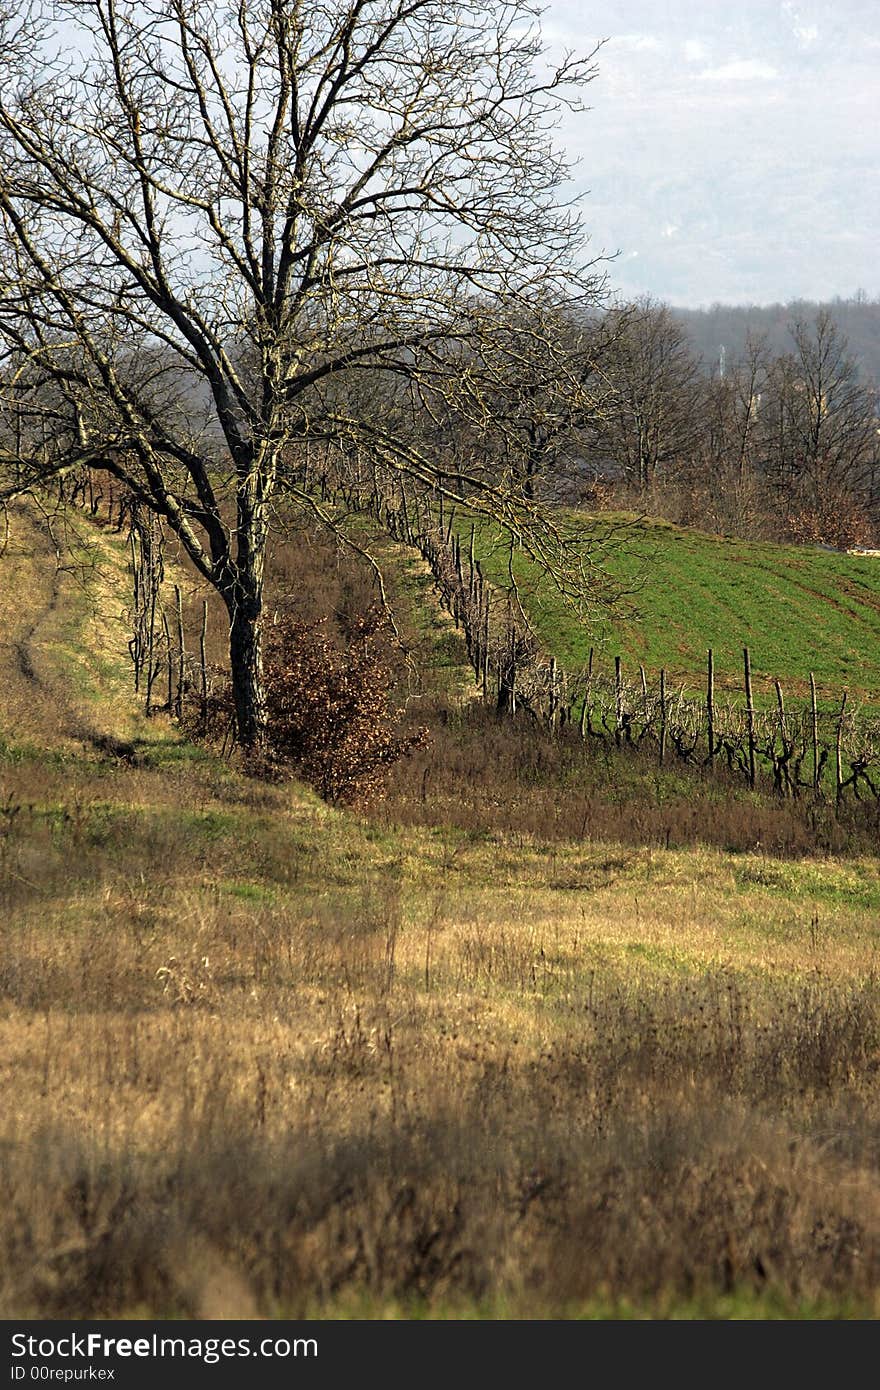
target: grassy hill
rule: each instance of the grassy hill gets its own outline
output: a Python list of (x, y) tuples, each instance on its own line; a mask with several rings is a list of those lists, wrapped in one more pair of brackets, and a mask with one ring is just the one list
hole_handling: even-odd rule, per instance
[[(443, 668), (427, 760), (410, 768), (412, 817), (402, 824), (402, 790), (360, 814), (330, 808), (299, 783), (267, 784), (184, 737), (164, 715), (145, 721), (127, 684), (125, 548), (109, 532), (83, 529), (78, 566), (56, 569), (54, 548), (31, 514), (17, 513), (1, 563), (0, 788), (0, 1316), (17, 1317), (874, 1316), (880, 1311), (880, 1203), (876, 1159), (880, 1017), (876, 964), (880, 874), (876, 856), (850, 844), (829, 810), (824, 841), (798, 809), (625, 755), (544, 740), (526, 723), (500, 722), (453, 689), (454, 641), (418, 575), (409, 574), (412, 621)], [(417, 692), (417, 717), (432, 717)]]
[[(853, 696), (877, 703), (880, 698), (880, 559), (796, 547), (742, 541), (681, 529), (664, 522), (599, 516), (597, 523), (599, 534), (627, 522), (608, 554), (609, 571), (626, 592), (623, 613), (589, 630), (578, 624), (548, 583), (537, 581), (534, 569), (518, 555), (513, 566), (525, 606), (548, 648), (573, 672), (585, 665), (592, 644), (605, 662), (620, 654), (631, 671), (641, 662), (651, 674), (665, 668), (674, 680), (699, 689), (705, 678), (707, 648), (714, 648), (717, 687), (741, 690), (743, 646), (750, 646), (756, 689), (766, 688), (777, 677), (792, 695), (808, 694), (810, 670), (814, 672), (821, 695), (829, 699), (848, 689)], [(501, 586), (507, 581), (507, 546), (485, 526), (478, 535), (477, 552), (487, 576)]]

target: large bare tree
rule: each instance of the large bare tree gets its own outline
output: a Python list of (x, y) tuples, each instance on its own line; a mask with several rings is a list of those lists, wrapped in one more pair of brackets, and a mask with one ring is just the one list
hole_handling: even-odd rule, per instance
[(700, 432), (704, 387), (698, 363), (689, 346), (686, 331), (667, 306), (645, 296), (634, 303), (613, 309), (603, 325), (612, 350), (602, 360), (600, 375), (604, 386), (603, 406), (597, 417), (595, 449), (644, 495), (661, 473), (669, 474), (687, 460)]
[[(278, 494), (316, 506), (289, 463), (299, 443), (364, 454), (417, 484), (456, 491), (503, 522), (572, 591), (580, 580), (561, 560), (555, 523), (509, 478), (458, 463), (454, 484), (414, 422), (444, 399), (478, 423), (487, 410), (478, 364), (492, 356), (480, 348), (503, 321), (523, 322), (523, 306), (597, 299), (602, 277), (584, 259), (579, 220), (563, 196), (567, 169), (550, 142), (561, 105), (579, 106), (581, 89), (595, 74), (594, 54), (547, 63), (531, 0), (239, 0), (211, 7), (196, 0), (35, 0), (0, 21), (0, 217), (0, 340), (5, 345), (6, 459), (20, 488), (80, 464), (105, 470), (163, 518), (229, 609), (231, 665), (239, 739), (258, 745), (265, 726), (260, 633), (266, 551)], [(390, 394), (400, 406), (402, 382), (411, 409), (382, 410), (383, 393), (362, 383), (398, 382)]]
[(780, 489), (800, 487), (813, 502), (821, 502), (825, 492), (842, 486), (855, 492), (864, 490), (876, 460), (877, 438), (873, 395), (860, 378), (858, 366), (830, 311), (819, 309), (811, 322), (796, 320), (788, 326), (794, 350), (776, 359), (768, 374), (764, 404), (766, 464), (770, 479)]

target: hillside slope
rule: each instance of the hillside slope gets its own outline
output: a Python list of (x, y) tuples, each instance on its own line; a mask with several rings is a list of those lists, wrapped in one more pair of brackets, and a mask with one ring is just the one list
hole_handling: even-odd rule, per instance
[[(853, 696), (876, 702), (880, 693), (880, 558), (745, 541), (682, 529), (657, 520), (598, 517), (598, 530), (628, 521), (620, 543), (610, 554), (609, 570), (628, 592), (617, 615), (590, 630), (578, 623), (546, 582), (538, 581), (534, 569), (518, 556), (514, 567), (524, 604), (546, 644), (570, 671), (585, 666), (591, 645), (606, 663), (619, 653), (631, 669), (640, 663), (653, 673), (664, 667), (674, 679), (697, 689), (705, 679), (707, 648), (714, 649), (717, 686), (741, 689), (743, 646), (749, 645), (757, 688), (768, 688), (777, 677), (791, 694), (807, 694), (811, 670), (825, 699), (837, 697), (846, 688)], [(477, 544), (484, 571), (500, 586), (506, 582), (508, 553), (501, 539), (484, 529)]]
[[(8, 509), (0, 570), (0, 732), (6, 745), (17, 749), (26, 745), (70, 751), (112, 738), (135, 737), (147, 729), (129, 697), (130, 676), (126, 660), (127, 628), (125, 614), (129, 588), (124, 547), (77, 513), (58, 512), (51, 521), (34, 505), (19, 502)], [(152, 738), (161, 726), (151, 725)]]

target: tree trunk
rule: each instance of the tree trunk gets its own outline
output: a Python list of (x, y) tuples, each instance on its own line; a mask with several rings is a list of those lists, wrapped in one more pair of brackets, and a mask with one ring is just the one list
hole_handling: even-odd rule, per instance
[(266, 724), (266, 707), (263, 674), (261, 630), (262, 584), (261, 579), (257, 590), (247, 594), (243, 584), (236, 584), (236, 596), (232, 604), (227, 600), (230, 616), (230, 662), (237, 742), (250, 751), (259, 748), (264, 740)]
[(247, 516), (243, 515), (247, 505), (239, 498), (238, 554), (233, 576), (222, 592), (230, 620), (230, 665), (237, 740), (244, 749), (255, 750), (263, 744), (267, 719), (262, 660), (262, 617), (266, 537), (261, 508), (249, 507)]

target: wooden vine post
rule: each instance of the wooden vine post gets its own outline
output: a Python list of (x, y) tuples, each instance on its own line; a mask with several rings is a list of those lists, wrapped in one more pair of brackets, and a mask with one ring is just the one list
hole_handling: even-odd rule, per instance
[(817, 696), (814, 673), (810, 671), (811, 706), (811, 723), (813, 766), (813, 791), (818, 793), (820, 776)]
[(756, 783), (755, 750), (755, 713), (753, 699), (750, 656), (749, 647), (744, 647), (743, 652), (748, 734), (748, 776), (750, 788), (754, 788)]
[(165, 639), (167, 662), (167, 709), (169, 716), (173, 711), (173, 662), (170, 630), (167, 615), (163, 609), (162, 616), (162, 622)]
[(207, 724), (207, 675), (206, 644), (208, 613), (208, 600), (203, 598), (202, 624), (200, 634), (201, 705), (202, 724), (204, 728)]
[(842, 795), (842, 742), (844, 717), (847, 701), (847, 692), (844, 692), (837, 721), (835, 745), (835, 796), (836, 804), (839, 808)]
[(707, 682), (706, 705), (707, 727), (708, 759), (710, 769), (714, 771), (715, 745), (714, 668), (714, 654), (711, 647), (708, 651), (707, 666)]
[(774, 682), (777, 697), (780, 738), (782, 752), (779, 764), (779, 789), (783, 796), (787, 795), (790, 787), (790, 777), (788, 769), (788, 756), (789, 752), (787, 736), (784, 698), (780, 682), (777, 678)]
[(176, 614), (177, 660), (177, 678), (174, 708), (175, 715), (179, 720), (182, 715), (185, 678), (185, 651), (182, 596), (180, 585), (174, 584)]

